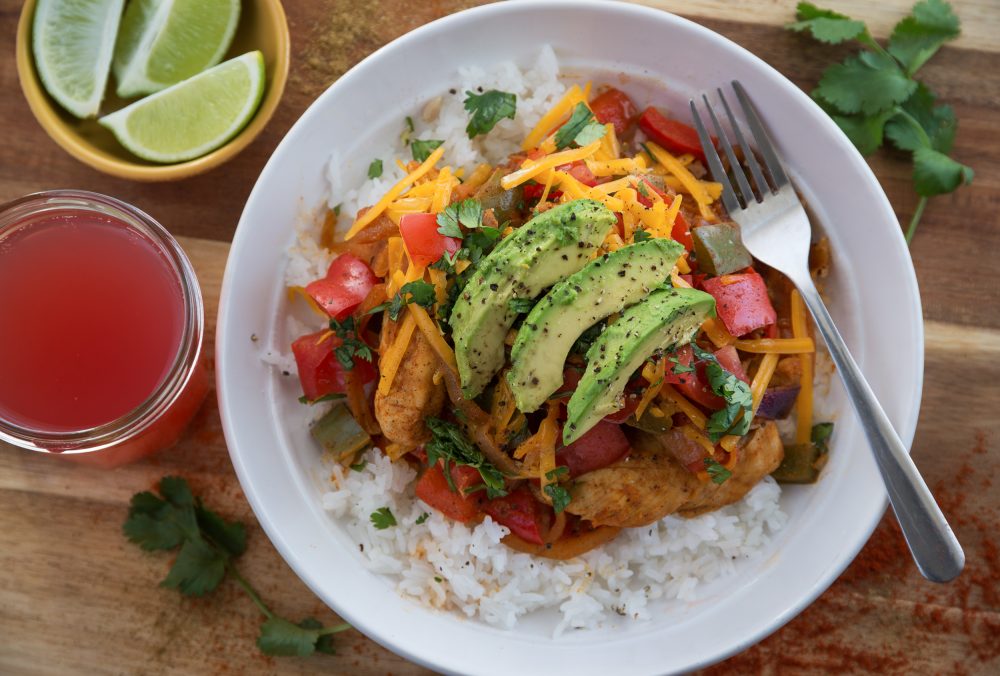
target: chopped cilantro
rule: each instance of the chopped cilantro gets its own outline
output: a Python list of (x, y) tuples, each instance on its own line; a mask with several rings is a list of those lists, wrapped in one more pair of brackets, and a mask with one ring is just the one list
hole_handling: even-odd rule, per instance
[(383, 172), (383, 165), (381, 159), (374, 159), (369, 165), (367, 174), (369, 179), (373, 179), (377, 178), (381, 176)]
[(345, 395), (340, 393), (329, 393), (313, 400), (308, 399), (304, 394), (297, 399), (301, 403), (310, 405), (341, 399), (345, 397)]
[(668, 358), (668, 360), (675, 365), (671, 368), (673, 375), (680, 375), (693, 372), (697, 369), (693, 365), (681, 363), (678, 357), (676, 355)]
[(348, 371), (353, 370), (355, 357), (370, 362), (374, 361), (370, 347), (363, 341), (356, 337), (355, 332), (356, 327), (352, 316), (342, 321), (331, 319), (329, 323), (329, 328), (342, 341), (340, 345), (334, 348), (334, 354), (343, 369)]
[(835, 423), (829, 422), (815, 424), (812, 428), (811, 433), (811, 441), (817, 448), (821, 454), (828, 452), (829, 440), (832, 435)]
[(638, 243), (646, 241), (654, 238), (649, 232), (641, 228), (634, 231), (633, 236), (633, 242)]
[(704, 465), (709, 476), (713, 482), (720, 485), (724, 483), (732, 476), (732, 472), (726, 468), (713, 458), (706, 457), (704, 460)]
[(478, 471), (486, 488), (488, 497), (492, 498), (506, 495), (505, 482), (502, 473), (486, 459), (480, 450), (469, 440), (458, 426), (440, 419), (431, 417), (426, 419), (426, 423), (432, 434), (432, 439), (424, 445), (429, 464), (434, 465), (439, 459), (443, 460), (445, 477), (454, 492), (456, 490), (451, 476), (450, 467), (451, 463), (470, 466)]
[(711, 441), (716, 442), (727, 434), (742, 436), (748, 431), (753, 417), (753, 401), (749, 386), (733, 374), (722, 367), (715, 355), (702, 349), (695, 343), (690, 343), (697, 359), (706, 362), (706, 375), (713, 393), (725, 400), (724, 408), (712, 414), (706, 425), (706, 431)]
[(419, 162), (423, 162), (429, 157), (432, 152), (443, 144), (443, 140), (433, 140), (413, 139), (410, 143), (411, 152), (414, 160)]
[(379, 530), (383, 530), (397, 525), (397, 522), (394, 516), (388, 507), (381, 507), (370, 515), (370, 520), (374, 527)]
[(426, 522), (430, 515), (426, 512), (424, 512), (416, 519), (415, 524), (419, 525), (424, 523), (425, 522)]
[(354, 471), (359, 472), (363, 471), (367, 464), (367, 460), (362, 460), (361, 462), (352, 464), (348, 467)]
[(471, 113), (469, 122), (466, 129), (469, 138), (473, 138), (478, 135), (485, 134), (492, 130), (499, 121), (505, 118), (514, 119), (516, 114), (516, 95), (496, 90), (490, 90), (480, 94), (467, 90), (464, 105), (465, 110)]
[(406, 115), (405, 120), (405, 127), (403, 131), (400, 135), (400, 140), (404, 146), (409, 146), (411, 142), (411, 137), (415, 129), (412, 117)]
[(564, 149), (575, 143), (579, 146), (584, 146), (603, 137), (607, 131), (605, 127), (597, 121), (590, 109), (582, 102), (575, 106), (569, 120), (556, 132), (555, 141), (557, 149)]
[(396, 321), (404, 306), (413, 303), (426, 308), (432, 307), (436, 301), (435, 289), (433, 285), (422, 280), (414, 280), (403, 285), (397, 293), (390, 300), (371, 309), (367, 314), (372, 314), (386, 310), (391, 320)]

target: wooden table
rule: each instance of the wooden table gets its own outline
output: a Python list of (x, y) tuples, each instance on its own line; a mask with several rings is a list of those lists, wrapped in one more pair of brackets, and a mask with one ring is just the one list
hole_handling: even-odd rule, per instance
[[(924, 399), (913, 454), (967, 548), (968, 568), (958, 583), (939, 587), (923, 581), (913, 568), (894, 521), (885, 519), (859, 558), (817, 602), (769, 639), (710, 670), (729, 673), (1000, 673), (1000, 589), (997, 582), (1000, 493), (990, 482), (999, 468), (1000, 286), (996, 274), (1000, 252), (1000, 136), (996, 131), (1000, 99), (1000, 10), (992, 0), (953, 0), (963, 21), (963, 36), (925, 65), (920, 75), (957, 113), (960, 125), (954, 154), (978, 172), (973, 186), (932, 201), (911, 249), (924, 300), (927, 344)], [(316, 616), (328, 623), (337, 619), (291, 572), (256, 524), (231, 467), (221, 432), (215, 398), (211, 395), (180, 447), (158, 458), (111, 472), (91, 470), (10, 448), (0, 448), (0, 673), (293, 673), (412, 674), (425, 672), (353, 631), (337, 636), (338, 656), (270, 659), (259, 655), (253, 645), (260, 617), (248, 599), (231, 582), (206, 599), (190, 600), (156, 586), (168, 566), (167, 557), (146, 555), (119, 534), (129, 497), (169, 473), (181, 473), (221, 512), (250, 524), (250, 548), (241, 566), (276, 610), (290, 617)], [(212, 322), (222, 270), (240, 211), (258, 173), (284, 133), (320, 91), (362, 57), (409, 29), (477, 2), (464, 0), (404, 1), (299, 0), (286, 3), (293, 39), (292, 73), (281, 107), (264, 134), (234, 161), (203, 176), (172, 184), (147, 185), (106, 177), (76, 162), (49, 140), (32, 118), (17, 84), (12, 47), (20, 1), (0, 0), (0, 32), (7, 47), (0, 55), (0, 116), (5, 134), (0, 147), (0, 202), (37, 190), (70, 187), (105, 191), (147, 210), (177, 234), (197, 265)], [(648, 0), (648, 4), (682, 12), (750, 49), (804, 88), (815, 84), (824, 66), (844, 51), (817, 45), (780, 28), (793, 14), (793, 0), (704, 1)], [(906, 158), (886, 153), (871, 161), (902, 222), (908, 219), (915, 202)], [(878, 37), (884, 37), (911, 2), (842, 0), (825, 3), (868, 21)]]

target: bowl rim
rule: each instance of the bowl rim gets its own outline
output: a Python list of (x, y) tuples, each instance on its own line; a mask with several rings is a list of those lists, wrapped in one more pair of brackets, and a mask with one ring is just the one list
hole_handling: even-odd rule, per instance
[(248, 124), (226, 143), (207, 154), (194, 159), (172, 164), (154, 165), (103, 156), (95, 152), (93, 146), (63, 123), (58, 112), (58, 104), (45, 91), (35, 68), (30, 39), (33, 15), (37, 0), (25, 0), (18, 22), (15, 45), (17, 74), (23, 94), (35, 119), (52, 140), (77, 160), (103, 173), (121, 178), (145, 182), (174, 181), (197, 175), (219, 166), (234, 157), (255, 140), (273, 116), (280, 102), (287, 82), (290, 62), (290, 33), (281, 0), (256, 0), (267, 14), (266, 20), (273, 28), (276, 44), (274, 75), (256, 112)]
[[(482, 19), (505, 12), (526, 10), (526, 4), (538, 10), (566, 9), (567, 5), (629, 14), (633, 19), (667, 19), (709, 39), (725, 41), (755, 66), (766, 72), (786, 90), (813, 111), (819, 125), (839, 139), (851, 165), (872, 188), (882, 214), (894, 223), (898, 222), (886, 195), (868, 164), (830, 118), (800, 89), (774, 68), (739, 44), (692, 20), (655, 8), (627, 3), (609, 3), (598, 0), (537, 0), (531, 3), (498, 3), (465, 10), (424, 25), (400, 37), (366, 57), (320, 95), (303, 113), (279, 144), (251, 192), (239, 223), (222, 285), (216, 337), (217, 388), (224, 431), (234, 466), (249, 501), (263, 528), (288, 564), (311, 590), (345, 619), (366, 632), (368, 637), (400, 655), (426, 667), (458, 673), (455, 660), (434, 661), (409, 649), (396, 637), (390, 636), (371, 625), (356, 623), (354, 610), (328, 599), (307, 568), (300, 554), (291, 548), (276, 522), (269, 517), (262, 496), (256, 493), (249, 466), (236, 448), (237, 431), (233, 423), (233, 403), (225, 383), (229, 356), (224, 346), (228, 340), (226, 327), (234, 310), (231, 306), (236, 260), (249, 241), (248, 228), (243, 226), (253, 205), (260, 198), (261, 182), (277, 170), (272, 158), (280, 155), (303, 121), (322, 107), (321, 102), (334, 96), (343, 83), (368, 74), (362, 72), (387, 50), (399, 48), (428, 34), (440, 33), (473, 18)], [(800, 613), (828, 588), (858, 554), (881, 519), (888, 501), (883, 493), (867, 523), (858, 531), (863, 534), (851, 547), (846, 547), (827, 573), (780, 613), (724, 650), (691, 661), (683, 668), (695, 669), (721, 661), (753, 645), (780, 628)], [(910, 331), (915, 343), (912, 366), (915, 370), (915, 380), (904, 409), (900, 436), (909, 449), (915, 432), (922, 394), (924, 330), (920, 297), (916, 276), (901, 229), (888, 234), (897, 254), (902, 254), (906, 263), (901, 284), (905, 286), (907, 304), (912, 308)]]

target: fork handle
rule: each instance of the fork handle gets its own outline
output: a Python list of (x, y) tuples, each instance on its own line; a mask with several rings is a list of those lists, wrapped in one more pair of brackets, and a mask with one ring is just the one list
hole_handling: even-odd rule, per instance
[(795, 280), (804, 301), (814, 318), (817, 329), (823, 338), (861, 423), (873, 452), (888, 493), (888, 497), (917, 567), (925, 578), (935, 582), (946, 582), (956, 578), (963, 568), (965, 557), (961, 546), (907, 451), (854, 360), (810, 277), (806, 274), (803, 280)]

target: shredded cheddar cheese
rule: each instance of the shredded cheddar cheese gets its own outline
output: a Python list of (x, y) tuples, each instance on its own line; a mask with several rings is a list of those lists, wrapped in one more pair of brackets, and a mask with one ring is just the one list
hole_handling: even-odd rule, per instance
[(689, 194), (695, 199), (702, 217), (709, 221), (715, 221), (716, 217), (710, 206), (713, 201), (709, 195), (705, 187), (688, 169), (669, 153), (654, 143), (650, 141), (647, 145), (655, 160), (677, 178)]
[(709, 318), (702, 324), (701, 328), (705, 331), (709, 338), (716, 346), (721, 348), (736, 342), (736, 338), (729, 333), (721, 322), (714, 318)]
[(600, 146), (600, 139), (580, 148), (570, 149), (550, 154), (537, 161), (527, 160), (522, 164), (522, 168), (509, 174), (502, 178), (501, 185), (504, 190), (509, 190), (537, 176), (547, 170), (587, 158), (594, 154)]
[(525, 138), (522, 144), (522, 150), (529, 150), (537, 146), (557, 124), (570, 115), (577, 103), (586, 102), (586, 95), (578, 85), (572, 85), (560, 101), (555, 104), (539, 121), (535, 127)]
[(320, 307), (313, 297), (306, 292), (305, 287), (299, 286), (291, 286), (287, 288), (287, 296), (289, 302), (293, 302), (297, 296), (304, 299), (312, 311), (322, 317), (327, 318), (328, 316), (326, 312)]
[(405, 190), (430, 171), (443, 156), (444, 152), (444, 146), (436, 148), (421, 165), (398, 182), (374, 205), (359, 218), (354, 223), (344, 237), (345, 241), (349, 240), (385, 211), (389, 204), (402, 195)]
[[(799, 355), (801, 367), (800, 391), (796, 401), (797, 424), (796, 429), (796, 443), (804, 444), (810, 442), (811, 438), (813, 398), (813, 360), (811, 354), (803, 353)], [(799, 339), (808, 338), (808, 320), (804, 303), (798, 291), (794, 288), (791, 293), (791, 318), (793, 337)]]
[(398, 369), (402, 362), (417, 324), (412, 315), (407, 314), (402, 320), (396, 335), (392, 343), (381, 356), (379, 367), (380, 376), (377, 391), (381, 395), (386, 395), (389, 391)]
[(700, 429), (704, 429), (707, 422), (707, 417), (674, 388), (668, 384), (663, 384), (660, 394), (675, 405), (679, 411), (685, 414), (691, 421), (694, 425)]
[(737, 349), (746, 352), (762, 354), (799, 354), (815, 352), (815, 346), (812, 338), (772, 339), (736, 340), (734, 344)]

